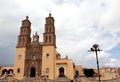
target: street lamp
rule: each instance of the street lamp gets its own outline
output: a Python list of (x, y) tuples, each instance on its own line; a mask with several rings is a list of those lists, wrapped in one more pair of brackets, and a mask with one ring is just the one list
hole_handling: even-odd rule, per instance
[(98, 52), (102, 51), (99, 49), (99, 45), (98, 44), (94, 44), (92, 47), (91, 49), (90, 47), (90, 51), (97, 53), (96, 54), (96, 59), (98, 72), (99, 78), (99, 82), (100, 82), (100, 76), (99, 65), (98, 56), (97, 52), (100, 51)]

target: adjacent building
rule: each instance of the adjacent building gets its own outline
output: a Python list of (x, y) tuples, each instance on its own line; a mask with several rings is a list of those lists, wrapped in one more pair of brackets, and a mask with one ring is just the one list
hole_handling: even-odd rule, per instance
[(119, 77), (118, 70), (117, 72), (118, 68), (105, 67), (104, 67), (100, 69), (101, 79), (105, 80), (109, 79), (118, 78)]
[(12, 75), (13, 77), (13, 66), (0, 66), (0, 77), (2, 77), (6, 75)]

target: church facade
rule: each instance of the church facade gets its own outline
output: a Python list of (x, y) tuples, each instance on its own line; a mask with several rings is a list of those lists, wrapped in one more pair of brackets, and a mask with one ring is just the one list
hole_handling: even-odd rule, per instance
[(75, 71), (75, 66), (73, 61), (67, 57), (62, 59), (60, 53), (57, 52), (56, 48), (56, 36), (55, 32), (54, 19), (51, 15), (51, 12), (48, 17), (45, 18), (45, 25), (44, 30), (45, 28), (43, 35), (43, 42), (40, 42), (39, 40), (39, 36), (37, 32), (34, 34), (32, 38), (31, 37), (31, 23), (28, 16), (26, 16), (26, 19), (22, 21), (22, 23), (20, 29), (20, 33), (18, 37), (18, 42), (17, 42), (15, 58), (14, 65), (14, 76), (19, 79), (21, 79), (25, 77), (37, 77), (46, 76), (50, 79), (57, 79), (59, 77), (66, 77), (72, 80), (73, 80)]

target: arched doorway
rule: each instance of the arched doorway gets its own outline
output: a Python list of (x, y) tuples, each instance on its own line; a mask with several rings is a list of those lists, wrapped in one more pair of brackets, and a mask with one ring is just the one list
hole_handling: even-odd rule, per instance
[(8, 72), (9, 75), (10, 73), (13, 74), (13, 69), (9, 69)]
[(8, 70), (7, 69), (3, 69), (5, 70), (2, 70), (2, 75), (7, 74), (8, 74)]
[(30, 73), (30, 77), (35, 77), (36, 71), (34, 67), (32, 69), (31, 67)]
[(64, 70), (64, 68), (62, 67), (60, 68), (59, 69), (59, 77), (65, 77)]

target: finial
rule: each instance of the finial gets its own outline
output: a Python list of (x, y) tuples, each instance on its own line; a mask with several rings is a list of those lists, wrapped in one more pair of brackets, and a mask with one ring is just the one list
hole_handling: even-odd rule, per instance
[(30, 19), (28, 18), (30, 17), (26, 16), (26, 20)]
[(68, 59), (68, 56), (66, 54), (66, 59)]
[(51, 17), (51, 13), (49, 13), (49, 17)]
[(36, 30), (35, 35), (38, 35)]

